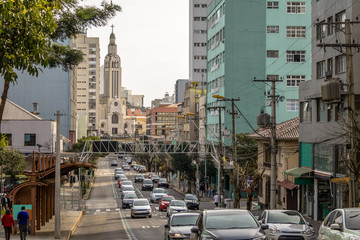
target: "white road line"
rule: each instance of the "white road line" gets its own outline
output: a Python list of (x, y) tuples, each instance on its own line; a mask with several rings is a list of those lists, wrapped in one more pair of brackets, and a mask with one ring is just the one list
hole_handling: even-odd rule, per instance
[(126, 226), (124, 219), (122, 215), (121, 210), (117, 211), (119, 212), (120, 218), (122, 222), (122, 224), (126, 233), (127, 236), (129, 240), (133, 240), (132, 239), (127, 227)]
[(96, 209), (96, 212), (100, 212), (100, 209)]
[(110, 212), (110, 209), (106, 209), (107, 212)]

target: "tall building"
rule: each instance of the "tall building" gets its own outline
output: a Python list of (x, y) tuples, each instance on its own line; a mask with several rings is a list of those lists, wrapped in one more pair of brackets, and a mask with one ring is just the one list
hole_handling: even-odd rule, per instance
[(146, 134), (151, 140), (168, 141), (173, 140), (170, 135), (176, 128), (178, 120), (177, 115), (178, 117), (178, 104), (161, 104), (160, 106), (152, 108), (147, 110), (146, 115)]
[[(207, 41), (206, 37), (207, 27), (207, 5), (213, 0), (190, 0), (189, 9), (190, 7), (189, 22), (190, 26), (189, 27), (189, 80), (200, 82), (199, 87), (205, 87), (207, 67), (206, 55), (207, 53)], [(178, 103), (182, 101), (176, 101)]]
[(99, 37), (87, 37), (86, 33), (80, 33), (71, 42), (72, 47), (82, 51), (84, 55), (84, 61), (79, 64), (76, 68), (77, 72), (76, 76), (77, 90), (77, 110), (79, 122), (78, 123), (78, 132), (79, 138), (90, 135), (98, 135), (98, 114), (100, 86), (100, 58)]
[(184, 95), (186, 83), (190, 81), (189, 80), (183, 79), (178, 79), (175, 84), (175, 103), (180, 103), (184, 101)]
[[(347, 119), (350, 110), (351, 116), (358, 125), (360, 107), (359, 103), (360, 95), (360, 67), (360, 54), (351, 55), (353, 62), (353, 70), (355, 109), (348, 105), (348, 100), (350, 95), (347, 74), (347, 59), (345, 46), (340, 46), (345, 43), (345, 20), (357, 21), (360, 11), (360, 3), (355, 0), (338, 1), (334, 0), (326, 1), (312, 1), (312, 32), (314, 40), (312, 42), (312, 76), (310, 81), (300, 83), (299, 88), (300, 113), (299, 134), (300, 150), (299, 169), (307, 171), (299, 175), (295, 180), (304, 183), (300, 185), (300, 195), (305, 197), (300, 198), (300, 211), (317, 220), (324, 219), (329, 209), (349, 207), (349, 172), (346, 162), (350, 157), (350, 141), (348, 137), (349, 127)], [(351, 24), (350, 29), (352, 36), (351, 43), (360, 44), (357, 37), (360, 33), (359, 24)], [(328, 88), (337, 89), (338, 95), (332, 94), (327, 97), (323, 91)], [(318, 44), (334, 44), (330, 47), (319, 47)], [(327, 25), (317, 25), (322, 23), (327, 23)], [(305, 182), (306, 177), (310, 179)], [(336, 22), (340, 24), (331, 24)], [(353, 52), (357, 51), (356, 47)]]
[(121, 77), (121, 60), (117, 52), (117, 46), (115, 40), (115, 34), (112, 32), (110, 35), (110, 41), (108, 47), (108, 52), (105, 58), (104, 63), (104, 94), (100, 97), (99, 124), (100, 134), (105, 134), (111, 136), (116, 136), (124, 134), (124, 117), (126, 113), (126, 99), (121, 94), (121, 88), (122, 84)]

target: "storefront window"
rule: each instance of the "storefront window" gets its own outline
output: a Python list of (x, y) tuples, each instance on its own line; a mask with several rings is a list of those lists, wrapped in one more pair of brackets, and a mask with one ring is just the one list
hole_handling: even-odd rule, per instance
[(315, 170), (322, 171), (326, 172), (333, 173), (333, 147), (325, 144), (315, 144), (314, 147), (314, 156)]

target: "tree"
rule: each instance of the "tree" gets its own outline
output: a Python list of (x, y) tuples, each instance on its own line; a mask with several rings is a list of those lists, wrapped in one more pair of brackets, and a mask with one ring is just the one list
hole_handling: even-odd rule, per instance
[(192, 159), (188, 154), (182, 153), (177, 153), (175, 154), (171, 154), (171, 163), (174, 170), (179, 171), (188, 181), (188, 193), (191, 193), (191, 185), (195, 180), (195, 176), (196, 168), (194, 164), (192, 163)]
[(69, 70), (80, 63), (83, 59), (83, 55), (81, 51), (60, 44), (61, 41), (75, 36), (89, 27), (93, 26), (97, 27), (105, 25), (109, 19), (113, 17), (117, 12), (121, 10), (120, 6), (103, 1), (100, 8), (89, 6), (79, 6), (77, 0), (18, 0), (14, 1), (0, 1), (0, 50), (1, 54), (0, 69), (0, 74), (4, 79), (4, 84), (0, 106), (0, 129), (9, 88), (11, 83), (16, 84), (18, 76), (15, 70), (25, 72), (33, 76), (37, 76), (42, 69), (48, 67), (61, 67), (65, 70)]

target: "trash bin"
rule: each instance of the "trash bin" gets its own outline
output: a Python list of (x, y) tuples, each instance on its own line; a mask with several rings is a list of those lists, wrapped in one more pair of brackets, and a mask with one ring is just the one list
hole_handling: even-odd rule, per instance
[(230, 199), (226, 199), (224, 200), (226, 207), (227, 208), (234, 208), (234, 204), (233, 199), (229, 198)]

